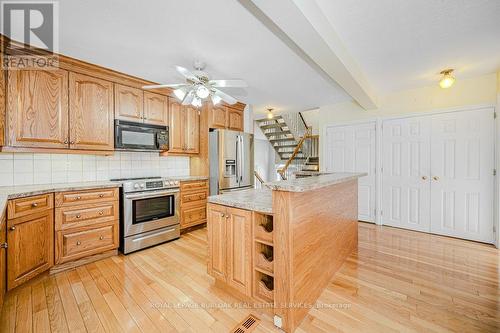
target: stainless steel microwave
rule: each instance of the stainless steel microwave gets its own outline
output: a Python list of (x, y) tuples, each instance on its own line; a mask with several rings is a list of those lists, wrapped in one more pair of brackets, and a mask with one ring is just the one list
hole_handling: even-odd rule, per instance
[(139, 123), (125, 121), (119, 120), (115, 120), (115, 149), (120, 150), (151, 151), (165, 151), (169, 149), (169, 132), (167, 126), (163, 126)]

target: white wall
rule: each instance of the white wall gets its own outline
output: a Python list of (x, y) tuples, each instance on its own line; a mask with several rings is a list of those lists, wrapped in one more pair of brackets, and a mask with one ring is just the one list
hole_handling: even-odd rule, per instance
[(398, 92), (379, 97), (379, 108), (375, 110), (364, 110), (356, 102), (347, 102), (321, 107), (319, 111), (320, 137), (320, 163), (321, 165), (323, 150), (323, 140), (325, 127), (332, 124), (373, 119), (377, 117), (383, 117), (401, 115), (415, 113), (422, 113), (449, 108), (457, 108), (478, 105), (495, 105), (497, 102), (497, 74), (491, 74), (469, 79), (462, 79), (458, 78), (454, 86), (448, 89), (441, 89), (437, 83), (432, 86)]
[(189, 175), (189, 157), (160, 157), (158, 153), (148, 152), (116, 152), (111, 156), (104, 156), (67, 154), (0, 153), (0, 186), (79, 182), (84, 181), (98, 181), (119, 178), (159, 176), (165, 177)]
[(301, 112), (307, 125), (308, 126), (312, 127), (312, 134), (315, 135), (319, 135), (320, 131), (320, 110), (318, 107), (317, 109), (306, 111)]

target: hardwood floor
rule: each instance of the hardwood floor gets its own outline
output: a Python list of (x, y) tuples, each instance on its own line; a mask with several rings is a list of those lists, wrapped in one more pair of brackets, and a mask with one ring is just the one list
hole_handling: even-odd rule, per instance
[[(359, 250), (351, 255), (322, 294), (316, 307), (310, 310), (297, 332), (487, 332), (500, 332), (499, 250), (487, 245), (404, 230), (359, 223)], [(272, 315), (263, 310), (228, 307), (195, 307), (186, 305), (205, 304), (213, 305), (238, 304), (238, 300), (213, 286), (213, 279), (206, 274), (206, 228), (185, 235), (179, 240), (126, 256), (117, 256), (52, 276), (44, 275), (14, 290), (7, 296), (0, 323), (0, 332), (152, 332), (156, 331), (227, 332), (236, 325), (249, 313), (256, 314), (262, 320), (255, 332), (279, 332), (272, 326)]]

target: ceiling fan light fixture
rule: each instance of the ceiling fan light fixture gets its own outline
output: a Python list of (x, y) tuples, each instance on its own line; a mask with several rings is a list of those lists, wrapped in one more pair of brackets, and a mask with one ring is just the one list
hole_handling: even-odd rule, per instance
[(208, 88), (207, 88), (203, 85), (199, 85), (196, 90), (196, 95), (201, 99), (203, 99), (207, 98), (210, 94), (210, 92)]
[(174, 92), (175, 96), (180, 100), (182, 101), (186, 95), (186, 92), (184, 88), (178, 88), (180, 89), (175, 89)]
[(214, 95), (211, 95), (212, 104), (215, 105), (219, 104), (222, 100), (221, 97), (217, 96), (219, 95), (212, 94)]
[(455, 78), (452, 75), (453, 69), (447, 69), (440, 72), (443, 76), (439, 83), (440, 87), (444, 89), (450, 88), (455, 82)]
[(193, 105), (191, 106), (197, 107), (201, 107), (202, 105), (202, 100), (198, 97), (194, 97), (194, 98), (191, 104)]

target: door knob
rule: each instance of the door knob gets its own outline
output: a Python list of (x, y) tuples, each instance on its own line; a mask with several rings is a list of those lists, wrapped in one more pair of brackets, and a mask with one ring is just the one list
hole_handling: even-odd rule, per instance
[(438, 176), (434, 176), (433, 178), (435, 181), (439, 180), (439, 177)]
[(422, 180), (427, 180), (427, 176), (422, 176)]

